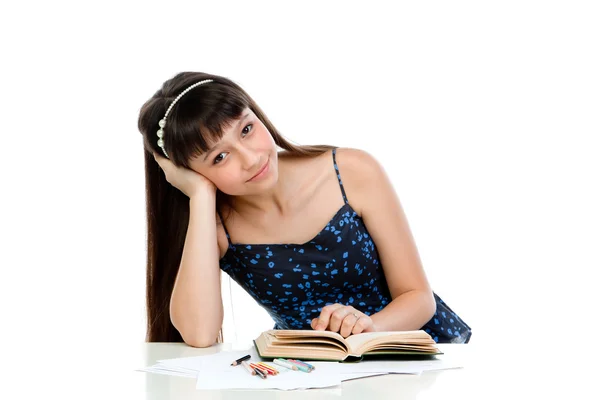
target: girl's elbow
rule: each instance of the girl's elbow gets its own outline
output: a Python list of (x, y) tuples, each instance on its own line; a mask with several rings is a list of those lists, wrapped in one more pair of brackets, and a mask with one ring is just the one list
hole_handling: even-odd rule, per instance
[(201, 348), (206, 348), (215, 345), (217, 341), (217, 337), (210, 337), (199, 335), (192, 335), (186, 336), (182, 335), (184, 342), (188, 345), (192, 347)]
[(197, 324), (188, 324), (190, 323), (180, 326), (173, 324), (174, 326), (179, 332), (184, 342), (188, 345), (192, 347), (203, 348), (209, 347), (213, 345), (217, 342), (218, 334), (214, 335), (210, 333), (205, 329), (202, 329), (197, 326)]
[(432, 291), (427, 291), (424, 296), (426, 300), (424, 302), (424, 312), (427, 316), (427, 320), (430, 320), (435, 314), (437, 307), (435, 298)]

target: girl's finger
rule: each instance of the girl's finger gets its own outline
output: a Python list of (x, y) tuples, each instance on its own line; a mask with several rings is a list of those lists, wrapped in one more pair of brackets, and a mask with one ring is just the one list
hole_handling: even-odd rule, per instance
[(339, 332), (344, 338), (350, 336), (350, 334), (352, 334), (355, 327), (357, 323), (360, 319), (360, 315), (358, 313), (354, 312), (350, 312), (344, 319), (341, 325), (340, 331)]
[(368, 327), (370, 326), (372, 322), (370, 318), (361, 316), (356, 322), (352, 330), (351, 334), (356, 334), (366, 332)]
[[(334, 310), (334, 312), (330, 315), (328, 330), (335, 332), (340, 332), (342, 325), (348, 316), (352, 316), (353, 313), (357, 312), (353, 307), (349, 306), (342, 306)], [(355, 317), (351, 317), (354, 321)]]
[(328, 305), (322, 308), (321, 313), (318, 319), (318, 322), (315, 329), (318, 330), (326, 330), (330, 324), (330, 318), (332, 313), (337, 309), (344, 306), (338, 303), (334, 304)]

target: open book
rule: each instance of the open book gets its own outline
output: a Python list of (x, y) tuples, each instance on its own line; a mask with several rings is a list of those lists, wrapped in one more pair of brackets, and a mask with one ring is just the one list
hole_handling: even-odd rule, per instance
[(287, 358), (311, 360), (344, 361), (359, 361), (366, 355), (387, 355), (411, 357), (418, 356), (433, 356), (437, 354), (442, 354), (436, 346), (436, 342), (423, 330), (410, 331), (376, 332), (361, 333), (344, 338), (338, 333), (329, 331), (303, 330), (269, 330), (262, 333), (254, 342), (259, 355), (264, 358)]

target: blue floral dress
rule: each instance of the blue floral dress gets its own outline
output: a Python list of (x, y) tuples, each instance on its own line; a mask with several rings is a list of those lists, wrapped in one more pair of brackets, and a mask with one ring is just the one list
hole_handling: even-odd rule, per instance
[[(275, 322), (274, 329), (311, 329), (311, 320), (319, 316), (322, 308), (328, 304), (337, 303), (349, 305), (369, 316), (382, 310), (392, 299), (375, 244), (362, 220), (348, 202), (336, 161), (336, 150), (332, 149), (333, 163), (338, 179), (344, 204), (322, 230), (311, 240), (303, 244), (233, 244), (223, 222), (229, 245), (226, 253), (220, 261), (220, 267), (266, 310)], [(460, 318), (434, 293), (437, 308), (434, 317), (421, 328), (429, 333), (437, 343), (467, 343), (471, 335), (471, 328)]]

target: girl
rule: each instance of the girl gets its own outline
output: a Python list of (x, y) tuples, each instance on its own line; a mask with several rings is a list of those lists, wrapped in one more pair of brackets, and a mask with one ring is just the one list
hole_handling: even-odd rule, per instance
[(138, 125), (144, 137), (148, 236), (147, 280), (147, 341), (184, 341), (191, 346), (205, 347), (222, 341), (223, 308), (220, 287), (220, 270), (224, 271), (247, 291), (273, 318), (276, 329), (314, 329), (338, 332), (344, 337), (363, 332), (424, 329), (438, 342), (468, 342), (472, 331), (430, 288), (401, 205), (383, 169), (371, 155), (361, 150), (328, 146), (296, 146), (284, 139), (258, 106), (244, 90), (229, 79), (211, 74), (185, 72), (167, 81), (141, 109)]

